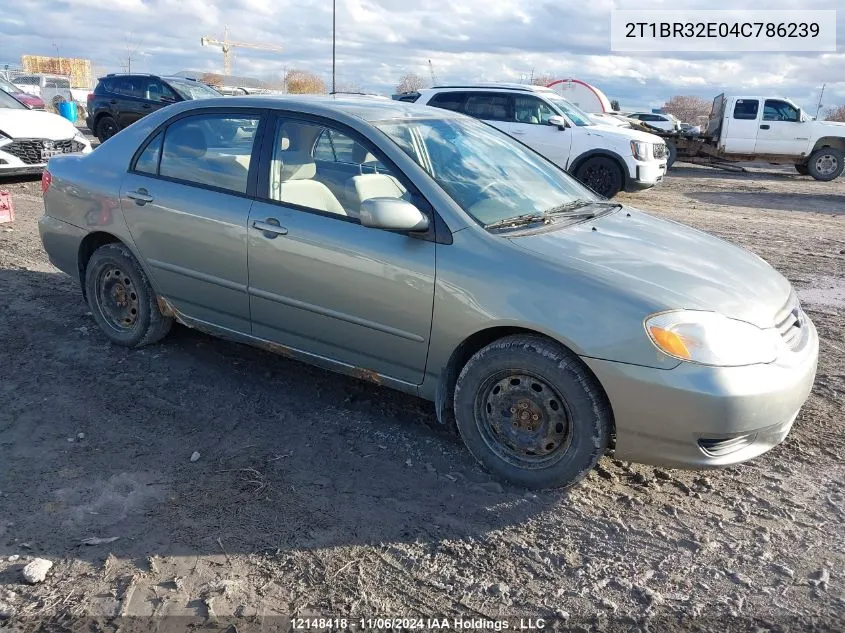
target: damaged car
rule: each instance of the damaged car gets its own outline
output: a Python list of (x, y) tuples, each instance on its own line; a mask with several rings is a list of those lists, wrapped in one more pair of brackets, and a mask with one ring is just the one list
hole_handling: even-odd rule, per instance
[(819, 337), (789, 282), (760, 257), (707, 234), (598, 197), (557, 166), (494, 127), (456, 112), (390, 100), (329, 94), (325, 96), (235, 97), (178, 103), (144, 117), (89, 155), (52, 157), (43, 178), (45, 213), (38, 226), (49, 261), (76, 280), (105, 338), (134, 349), (161, 341), (175, 322), (431, 400), (439, 422), (459, 434), (473, 456), (498, 478), (528, 488), (569, 486), (583, 478), (610, 448), (618, 459), (691, 468), (723, 466), (751, 459), (776, 446), (787, 436), (814, 383)]

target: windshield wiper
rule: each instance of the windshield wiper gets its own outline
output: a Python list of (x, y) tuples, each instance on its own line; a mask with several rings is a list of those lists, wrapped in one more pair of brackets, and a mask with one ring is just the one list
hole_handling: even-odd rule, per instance
[(552, 221), (548, 214), (529, 213), (484, 224), (485, 229), (509, 227), (537, 223), (549, 224)]
[[(622, 204), (604, 201), (576, 200), (571, 202), (556, 206), (549, 209), (544, 212), (548, 215), (567, 214), (571, 214), (571, 212), (585, 207), (606, 206), (622, 208)], [(592, 216), (595, 214), (589, 213), (576, 215), (588, 215)]]

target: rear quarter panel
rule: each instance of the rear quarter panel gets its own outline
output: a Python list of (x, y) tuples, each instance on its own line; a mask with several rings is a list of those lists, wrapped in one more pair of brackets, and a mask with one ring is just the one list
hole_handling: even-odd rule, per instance
[[(119, 133), (86, 155), (71, 155), (52, 157), (46, 166), (53, 180), (44, 196), (45, 214), (49, 220), (42, 223), (42, 242), (50, 258), (56, 262), (78, 261), (80, 244), (87, 235), (102, 231), (127, 245), (146, 271), (146, 266), (137, 250), (124, 218), (119, 199), (120, 186), (126, 174), (134, 152), (140, 144), (169, 114), (158, 111), (133, 126)], [(78, 230), (65, 230), (68, 235), (79, 235), (77, 239), (54, 239), (61, 222)], [(60, 268), (69, 274), (64, 263)]]

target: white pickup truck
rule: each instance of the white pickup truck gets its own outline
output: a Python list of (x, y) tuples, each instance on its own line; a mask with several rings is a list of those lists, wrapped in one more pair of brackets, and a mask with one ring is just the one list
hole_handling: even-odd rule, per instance
[(811, 176), (817, 180), (828, 181), (837, 178), (845, 168), (845, 123), (818, 121), (809, 116), (790, 100), (779, 97), (749, 96), (727, 96), (721, 94), (714, 99), (706, 131), (698, 136), (686, 136), (682, 133), (669, 133), (648, 129), (665, 139), (670, 152), (669, 167), (677, 159), (689, 162), (711, 164), (719, 162), (761, 161), (776, 164), (793, 164), (798, 173)]

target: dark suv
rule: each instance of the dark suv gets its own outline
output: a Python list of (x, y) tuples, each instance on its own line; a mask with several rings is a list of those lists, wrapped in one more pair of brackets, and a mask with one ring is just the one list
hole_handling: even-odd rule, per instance
[(208, 86), (195, 80), (182, 77), (168, 77), (145, 74), (109, 74), (100, 78), (94, 91), (88, 97), (86, 124), (99, 140), (103, 142), (121, 130), (148, 114), (169, 104), (180, 101), (223, 96), (219, 92)]

